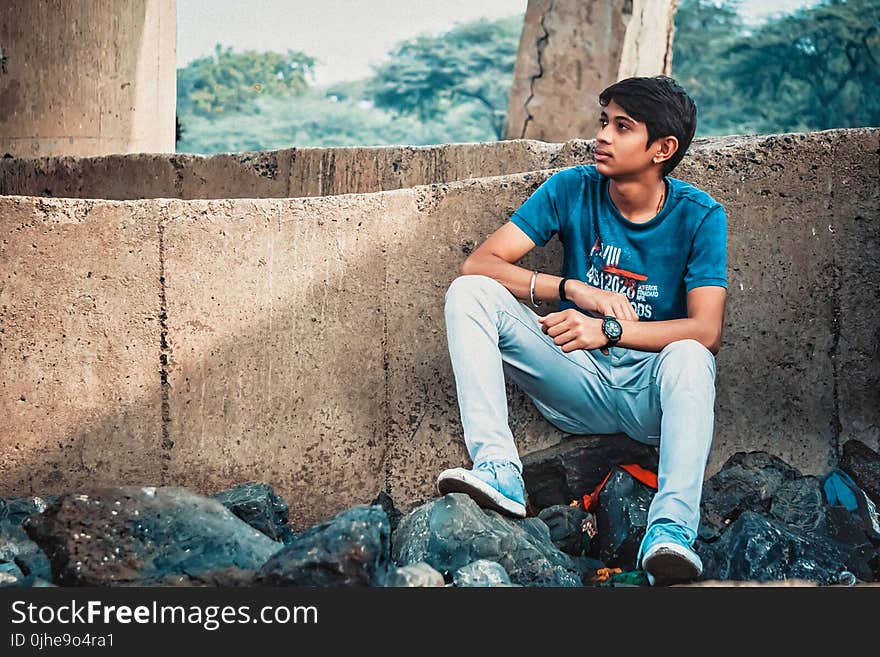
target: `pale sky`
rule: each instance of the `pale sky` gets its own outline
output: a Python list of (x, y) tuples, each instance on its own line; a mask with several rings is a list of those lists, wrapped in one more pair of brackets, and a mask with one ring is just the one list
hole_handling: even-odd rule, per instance
[[(384, 61), (388, 52), (398, 42), (422, 33), (441, 33), (456, 24), (484, 17), (493, 18), (524, 14), (528, 0), (177, 0), (177, 63), (180, 68), (197, 57), (212, 53), (216, 42), (240, 50), (276, 51), (299, 50), (319, 60), (315, 73), (316, 84), (324, 85), (343, 80), (357, 80), (371, 75), (370, 64)], [(817, 0), (742, 0), (742, 15), (750, 23), (768, 16), (815, 4)]]

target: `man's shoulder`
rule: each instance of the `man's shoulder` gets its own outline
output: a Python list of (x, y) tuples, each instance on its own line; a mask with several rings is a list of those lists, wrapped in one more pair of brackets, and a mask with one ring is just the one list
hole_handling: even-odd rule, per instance
[(686, 204), (691, 211), (700, 213), (704, 215), (710, 211), (723, 206), (707, 192), (701, 189), (695, 185), (679, 179), (668, 176), (666, 176), (675, 191), (675, 197)]

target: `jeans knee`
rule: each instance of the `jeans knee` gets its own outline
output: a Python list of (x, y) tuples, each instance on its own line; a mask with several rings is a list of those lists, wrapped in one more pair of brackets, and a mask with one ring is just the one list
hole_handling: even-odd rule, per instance
[(458, 304), (464, 301), (476, 298), (484, 298), (490, 293), (499, 287), (506, 290), (502, 285), (490, 277), (484, 275), (474, 274), (459, 276), (452, 281), (445, 295), (445, 304), (447, 308)]
[(698, 375), (702, 372), (710, 373), (713, 379), (715, 375), (715, 359), (712, 353), (705, 345), (694, 339), (686, 339), (670, 342), (660, 353), (660, 369), (671, 368), (678, 371), (686, 371), (690, 374)]

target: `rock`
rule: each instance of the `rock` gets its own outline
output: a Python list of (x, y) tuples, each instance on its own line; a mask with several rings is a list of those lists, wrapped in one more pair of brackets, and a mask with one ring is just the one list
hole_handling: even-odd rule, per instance
[(704, 483), (701, 506), (700, 536), (707, 540), (715, 540), (725, 528), (745, 511), (768, 512), (772, 496), (783, 483), (800, 478), (801, 473), (780, 459), (765, 452), (746, 452), (739, 452), (731, 456), (718, 472)]
[(596, 584), (595, 580), (598, 570), (607, 566), (605, 564), (594, 558), (587, 556), (572, 557), (572, 560), (579, 573), (581, 581), (584, 586), (592, 586)]
[(272, 487), (264, 483), (245, 483), (231, 489), (218, 493), (212, 496), (243, 521), (260, 531), (271, 539), (286, 544), (290, 543), (295, 535), (289, 524), (289, 508), (285, 501), (273, 491)]
[(182, 488), (132, 487), (99, 488), (86, 494), (62, 496), (41, 514), (31, 516), (22, 524), (28, 535), (47, 555), (52, 565), (53, 581), (62, 585), (151, 585), (174, 575), (193, 577), (207, 576), (210, 571), (232, 567), (248, 570), (259, 567), (282, 546), (240, 520), (216, 500), (200, 496)]
[(866, 525), (863, 519), (857, 511), (851, 511), (842, 506), (826, 506), (825, 511), (826, 519), (825, 534), (842, 548), (846, 555), (845, 562), (847, 568), (851, 571), (862, 581), (878, 581), (878, 574), (871, 565), (871, 560), (876, 552)]
[(714, 558), (704, 565), (703, 579), (770, 581), (796, 578), (808, 580), (827, 585), (838, 583), (840, 572), (847, 570), (845, 553), (837, 544), (827, 538), (811, 536), (771, 519), (750, 511), (745, 511), (722, 535), (718, 541), (712, 545)]
[(611, 567), (619, 567), (625, 571), (634, 571), (639, 547), (647, 526), (648, 511), (655, 491), (641, 483), (624, 470), (617, 468), (600, 493), (597, 515), (598, 533), (594, 541), (598, 548), (597, 557)]
[(565, 505), (553, 505), (542, 510), (537, 516), (547, 525), (552, 542), (562, 551), (572, 556), (579, 556), (590, 551), (590, 540), (583, 528), (583, 522), (587, 517), (587, 513), (582, 508)]
[(0, 499), (0, 520), (7, 520), (15, 524), (20, 524), (30, 515), (41, 513), (51, 504), (57, 499), (57, 496), (27, 496), (4, 499)]
[(828, 530), (826, 515), (826, 506), (820, 480), (813, 476), (806, 476), (796, 479), (785, 481), (776, 489), (770, 501), (769, 510), (769, 516), (789, 526), (808, 534), (814, 533), (827, 536)]
[(11, 587), (18, 587), (25, 586), (26, 578), (24, 574), (15, 563), (7, 562), (0, 564), (0, 588)]
[[(865, 493), (875, 505), (880, 505), (880, 455), (862, 442), (854, 438), (845, 442), (843, 446), (839, 467), (846, 472)], [(876, 507), (880, 510), (880, 506)]]
[(20, 525), (7, 519), (8, 520), (0, 520), (0, 563), (13, 563), (18, 567), (25, 577), (32, 579), (37, 578), (51, 580), (51, 566), (48, 558), (36, 543), (32, 541)]
[(452, 493), (417, 507), (402, 518), (392, 538), (392, 557), (397, 564), (406, 565), (423, 561), (447, 576), (470, 563), (482, 559), (497, 562), (506, 570), (512, 582), (525, 586), (580, 586), (579, 574), (570, 557), (556, 548), (549, 539), (549, 530), (543, 529), (532, 519), (517, 521), (506, 518), (493, 511), (484, 511), (466, 494)]
[(527, 454), (523, 458), (523, 476), (531, 505), (538, 510), (555, 505), (565, 505), (590, 493), (601, 483), (611, 469), (620, 464), (635, 463), (656, 472), (658, 462), (656, 449), (633, 440), (622, 434), (605, 436), (571, 437), (552, 447)]
[(160, 586), (171, 587), (202, 587), (206, 586), (227, 588), (236, 587), (248, 587), (254, 585), (255, 571), (250, 569), (242, 569), (234, 567), (229, 567), (200, 572), (190, 575), (168, 575), (156, 583)]
[(426, 563), (421, 562), (398, 568), (392, 568), (386, 581), (385, 587), (445, 587), (445, 581), (443, 575)]
[(512, 583), (506, 570), (498, 562), (480, 559), (458, 569), (453, 575), (454, 584), (458, 587), (494, 587), (508, 585)]
[(385, 512), (389, 520), (392, 533), (395, 530), (403, 514), (395, 506), (392, 497), (384, 491), (380, 491), (376, 498), (370, 504), (381, 506)]
[(314, 586), (331, 587), (354, 586), (384, 586), (387, 578), (390, 564), (390, 523), (382, 507), (375, 505), (358, 505), (345, 510), (333, 517), (306, 530), (264, 564), (257, 574), (256, 582), (261, 585), (278, 586)]

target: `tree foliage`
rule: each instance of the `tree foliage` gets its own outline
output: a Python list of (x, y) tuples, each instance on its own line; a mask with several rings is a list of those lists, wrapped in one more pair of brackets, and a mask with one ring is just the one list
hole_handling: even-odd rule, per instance
[[(320, 91), (311, 84), (315, 60), (302, 53), (235, 53), (218, 45), (213, 56), (196, 60), (178, 72), (178, 112), (183, 133), (178, 150), (207, 153), (303, 146), (338, 146), (439, 143), (501, 140), (523, 16), (493, 21), (483, 20), (460, 25), (440, 36), (423, 35), (400, 43), (370, 79), (336, 83)], [(738, 12), (739, 0), (682, 0), (676, 13), (672, 74), (696, 100), (699, 118), (697, 135), (763, 133), (880, 125), (880, 35), (880, 0), (825, 0), (815, 6), (770, 20), (753, 30), (743, 23)]]
[(725, 71), (741, 96), (742, 105), (761, 119), (764, 126), (773, 125), (777, 131), (833, 128), (841, 126), (880, 125), (880, 65), (880, 0), (827, 0), (814, 7), (800, 10), (764, 25), (749, 36), (730, 46), (727, 51), (728, 61)]
[(237, 54), (232, 48), (217, 44), (213, 55), (196, 59), (177, 73), (178, 112), (184, 114), (212, 116), (255, 110), (254, 100), (261, 95), (283, 95), (300, 93), (308, 88), (308, 79), (312, 78), (316, 60), (303, 53), (289, 50), (285, 53), (246, 51)]
[(441, 36), (422, 35), (402, 43), (391, 53), (388, 63), (376, 67), (368, 91), (377, 106), (392, 109), (401, 113), (415, 114), (423, 121), (430, 121), (454, 105), (473, 101), (478, 103), (497, 138), (502, 139), (508, 101), (523, 18), (516, 16), (494, 21), (483, 19), (459, 25)]
[(738, 11), (741, 0), (682, 0), (676, 13), (673, 43), (672, 75), (693, 98), (698, 109), (698, 134), (718, 134), (726, 131), (738, 132), (737, 126), (748, 128), (735, 97), (738, 92), (731, 80), (721, 73), (727, 50), (742, 39), (744, 25)]

